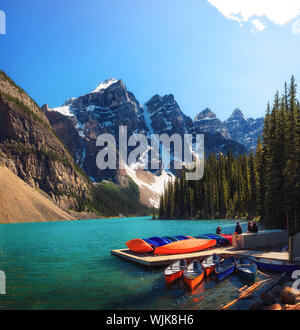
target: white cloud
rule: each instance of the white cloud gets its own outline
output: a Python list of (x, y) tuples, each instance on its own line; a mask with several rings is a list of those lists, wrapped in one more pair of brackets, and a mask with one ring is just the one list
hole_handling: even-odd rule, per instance
[(292, 25), (292, 32), (295, 34), (300, 34), (300, 19), (299, 19), (295, 21), (294, 21)]
[(267, 26), (260, 20), (256, 17), (264, 17), (275, 24), (284, 25), (290, 22), (300, 15), (300, 0), (206, 0), (211, 4), (217, 8), (224, 16), (230, 19), (238, 21), (241, 25), (244, 22), (248, 22), (250, 18), (257, 18), (251, 21), (253, 27), (252, 31), (263, 31)]
[(262, 23), (259, 19), (255, 19), (251, 21), (251, 22), (253, 26), (254, 27), (250, 30), (253, 32), (259, 31), (263, 31), (266, 27), (266, 25)]

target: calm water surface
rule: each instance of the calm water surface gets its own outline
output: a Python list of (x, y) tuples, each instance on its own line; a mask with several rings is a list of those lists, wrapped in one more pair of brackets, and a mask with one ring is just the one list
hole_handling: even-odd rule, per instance
[(147, 238), (153, 236), (192, 235), (215, 232), (216, 227), (220, 225), (225, 233), (232, 233), (236, 222), (227, 220), (207, 221), (183, 220), (171, 220), (165, 221), (153, 220), (147, 217), (134, 218), (89, 220), (70, 222), (31, 223), (25, 224), (0, 224), (0, 269), (6, 272), (6, 295), (0, 295), (0, 309), (216, 309), (237, 297), (237, 289), (245, 284), (235, 275), (218, 284), (212, 279), (197, 287), (194, 292), (189, 292), (180, 281), (169, 288), (165, 284), (162, 269), (150, 269), (128, 262), (110, 254), (111, 249), (125, 248), (125, 241), (135, 238)]

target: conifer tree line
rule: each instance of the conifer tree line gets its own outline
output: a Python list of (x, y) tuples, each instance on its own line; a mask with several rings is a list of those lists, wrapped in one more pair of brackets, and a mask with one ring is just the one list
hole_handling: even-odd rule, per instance
[(293, 75), (288, 86), (285, 82), (283, 94), (276, 93), (272, 104), (268, 103), (266, 113), (262, 138), (259, 137), (255, 154), (251, 151), (237, 157), (230, 151), (227, 155), (219, 154), (210, 154), (205, 162), (204, 177), (198, 181), (186, 181), (184, 169), (178, 177), (172, 182), (168, 182), (160, 199), (158, 214), (159, 219), (182, 219), (193, 218), (197, 219), (254, 218), (260, 218), (267, 228), (277, 228), (288, 229), (291, 234), (300, 231), (300, 104), (297, 98), (297, 87)]

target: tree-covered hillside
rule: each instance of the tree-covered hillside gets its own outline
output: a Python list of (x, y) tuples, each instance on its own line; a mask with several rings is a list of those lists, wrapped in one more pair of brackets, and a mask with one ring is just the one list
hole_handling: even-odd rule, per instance
[(130, 178), (128, 184), (128, 185), (124, 187), (121, 186), (108, 181), (95, 185), (92, 192), (93, 198), (92, 204), (90, 206), (91, 210), (92, 209), (101, 215), (108, 217), (119, 216), (142, 216), (149, 215), (150, 211), (148, 207), (140, 203), (140, 195), (138, 186)]
[(259, 139), (255, 155), (251, 152), (235, 158), (231, 152), (226, 155), (210, 155), (205, 164), (204, 178), (198, 181), (186, 181), (184, 173), (172, 183), (168, 184), (160, 202), (159, 217), (163, 219), (176, 218), (207, 218), (260, 217), (268, 228), (288, 228), (291, 233), (299, 231), (300, 203), (300, 106), (296, 96), (296, 84), (293, 76), (289, 86), (285, 84), (283, 93), (280, 97), (277, 91), (272, 105), (268, 104), (264, 125), (263, 140)]

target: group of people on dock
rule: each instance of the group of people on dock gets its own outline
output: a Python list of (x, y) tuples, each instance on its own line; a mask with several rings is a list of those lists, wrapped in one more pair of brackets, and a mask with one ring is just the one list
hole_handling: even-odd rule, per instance
[(258, 226), (256, 222), (254, 221), (249, 221), (248, 224), (248, 232), (253, 233), (257, 233), (258, 231)]
[[(254, 221), (249, 221), (248, 224), (248, 228), (247, 232), (252, 233), (257, 233), (258, 231), (258, 226), (256, 222)], [(235, 234), (239, 235), (243, 233), (243, 231), (242, 227), (238, 221), (236, 224), (235, 230)], [(216, 234), (220, 235), (222, 232), (222, 230), (220, 226), (218, 226), (216, 230)]]

